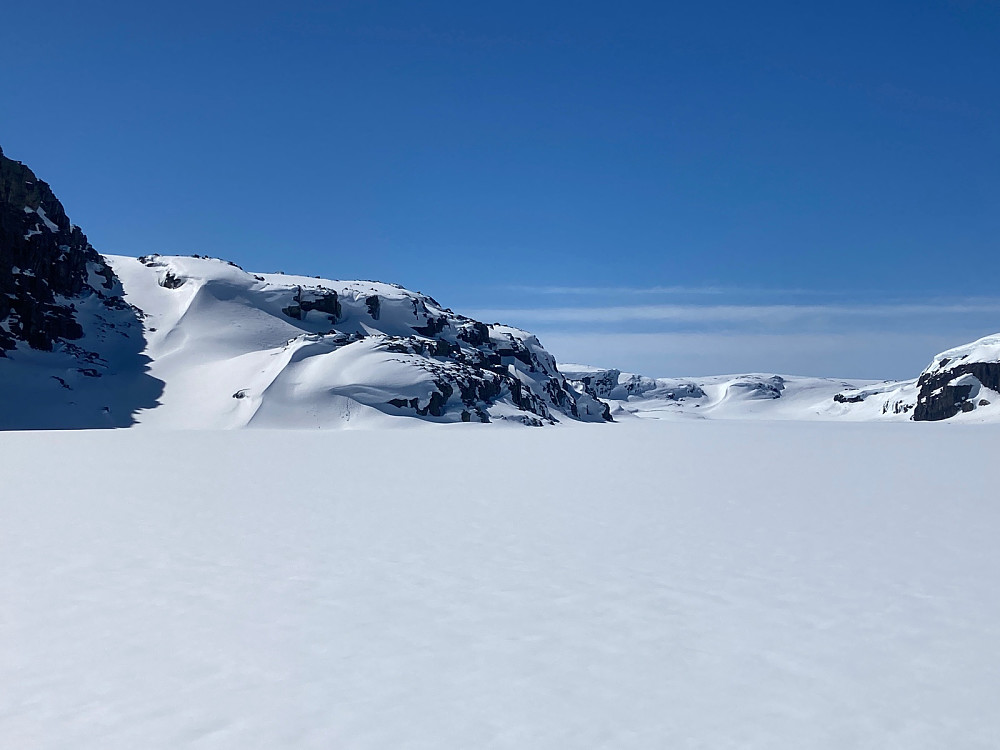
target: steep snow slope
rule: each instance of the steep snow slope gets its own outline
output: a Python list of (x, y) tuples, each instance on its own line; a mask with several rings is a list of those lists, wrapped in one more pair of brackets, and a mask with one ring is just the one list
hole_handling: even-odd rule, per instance
[(404, 748), (762, 750), (968, 750), (1000, 747), (1000, 552), (993, 452), (999, 433), (991, 426), (630, 420), (605, 426), (512, 431), (429, 424), (419, 431), (126, 431), (0, 434), (0, 644), (0, 746), (37, 750)]
[(136, 415), (141, 424), (174, 427), (338, 427), (362, 424), (387, 424), (387, 416), (407, 416), (442, 422), (508, 420), (532, 424), (550, 423), (567, 418), (602, 422), (608, 409), (581, 388), (573, 389), (559, 373), (555, 361), (532, 334), (502, 325), (488, 326), (444, 309), (434, 299), (393, 285), (366, 281), (337, 281), (278, 274), (249, 274), (232, 264), (210, 258), (149, 256), (140, 259), (110, 256), (109, 261), (124, 282), (127, 300), (143, 311), (152, 375), (166, 384), (159, 407)]

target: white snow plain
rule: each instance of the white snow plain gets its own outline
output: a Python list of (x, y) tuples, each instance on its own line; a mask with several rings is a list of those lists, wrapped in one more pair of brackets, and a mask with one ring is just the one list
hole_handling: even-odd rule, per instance
[(0, 743), (4, 748), (121, 750), (172, 748), (703, 748), (932, 750), (1000, 747), (1000, 555), (995, 450), (998, 428), (987, 425), (632, 420), (613, 425), (564, 425), (537, 431), (474, 425), (424, 425), (417, 429), (310, 431), (139, 431), (0, 433), (3, 523), (0, 527)]

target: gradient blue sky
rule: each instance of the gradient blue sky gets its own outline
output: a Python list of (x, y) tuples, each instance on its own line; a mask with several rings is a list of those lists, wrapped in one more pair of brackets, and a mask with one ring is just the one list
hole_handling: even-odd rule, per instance
[(50, 2), (5, 5), (0, 31), (0, 144), (9, 156), (26, 162), (51, 185), (100, 251), (110, 253), (204, 253), (232, 259), (249, 269), (390, 280), (427, 292), (456, 309), (532, 329), (558, 357), (662, 375), (763, 370), (871, 378), (914, 376), (936, 351), (1000, 328), (1000, 2), (694, 3), (470, 2)]

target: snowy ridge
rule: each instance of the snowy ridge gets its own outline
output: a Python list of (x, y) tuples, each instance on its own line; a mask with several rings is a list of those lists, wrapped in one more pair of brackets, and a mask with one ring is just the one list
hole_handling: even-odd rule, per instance
[(861, 388), (878, 389), (881, 385), (860, 381), (765, 374), (728, 375), (694, 378), (654, 378), (612, 369), (603, 369), (565, 363), (560, 368), (568, 378), (591, 390), (609, 403), (614, 418), (631, 417), (660, 419), (683, 418), (751, 419), (756, 418), (789, 420), (806, 419), (867, 419), (876, 416), (868, 410), (858, 409), (835, 400), (836, 394)]
[[(934, 364), (918, 379), (903, 381), (862, 381), (766, 374), (753, 374), (689, 378), (652, 378), (622, 371), (565, 363), (559, 368), (570, 380), (593, 392), (608, 403), (615, 418), (631, 417), (660, 419), (683, 418), (876, 421), (927, 420), (918, 403), (932, 387), (927, 385), (934, 371)], [(935, 363), (951, 360), (956, 367), (963, 352), (967, 355), (967, 372), (943, 376), (951, 385), (946, 399), (951, 406), (950, 417), (956, 414), (964, 421), (1000, 421), (1000, 414), (992, 405), (1000, 402), (996, 389), (1000, 384), (984, 373), (1000, 366), (979, 360), (1000, 356), (987, 342), (993, 340), (1000, 348), (1000, 337), (991, 337), (966, 347), (960, 347), (935, 358)], [(993, 386), (985, 386), (970, 373), (974, 370)], [(938, 385), (938, 400), (944, 398)]]
[(392, 284), (366, 281), (338, 281), (280, 274), (250, 274), (228, 262), (210, 258), (147, 256), (139, 259), (112, 256), (107, 259), (123, 281), (128, 301), (143, 311), (151, 375), (166, 384), (159, 406), (136, 415), (138, 423), (172, 427), (333, 427), (389, 423), (391, 417), (407, 416), (435, 422), (508, 421), (534, 425), (551, 424), (566, 418), (595, 422), (607, 419), (608, 408), (581, 388), (571, 386), (558, 370), (554, 359), (531, 334), (511, 327), (484, 324), (445, 309), (432, 298)]

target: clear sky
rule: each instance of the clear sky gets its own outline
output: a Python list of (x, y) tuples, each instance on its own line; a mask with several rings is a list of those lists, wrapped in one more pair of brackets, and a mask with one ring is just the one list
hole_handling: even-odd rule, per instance
[(431, 294), (456, 310), (534, 330), (558, 357), (662, 375), (766, 370), (847, 377), (912, 377), (936, 351), (1000, 329), (1000, 3), (992, 2), (342, 2), (74, 2), (6, 3), (0, 24), (0, 146), (50, 183), (99, 251), (110, 253), (203, 253), (232, 259), (248, 269), (395, 281)]

